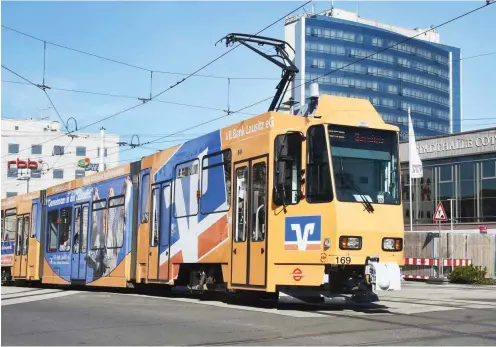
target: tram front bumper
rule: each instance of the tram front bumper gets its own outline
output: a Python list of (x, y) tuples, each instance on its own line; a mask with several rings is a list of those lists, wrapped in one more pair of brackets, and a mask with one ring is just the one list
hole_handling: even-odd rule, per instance
[(370, 276), (372, 288), (372, 291), (375, 293), (382, 291), (396, 291), (401, 290), (401, 274), (400, 267), (395, 263), (384, 263), (369, 261), (367, 266), (366, 264), (365, 274)]

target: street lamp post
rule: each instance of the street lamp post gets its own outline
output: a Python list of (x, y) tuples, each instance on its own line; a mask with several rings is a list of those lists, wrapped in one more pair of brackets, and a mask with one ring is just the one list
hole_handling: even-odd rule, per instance
[(22, 177), (18, 177), (17, 180), (23, 181), (27, 181), (27, 189), (26, 193), (29, 193), (29, 186), (30, 176), (20, 176)]
[(448, 199), (450, 202), (450, 224), (451, 243), (451, 266), (452, 272), (454, 269), (454, 243), (453, 224), (453, 200), (455, 199)]

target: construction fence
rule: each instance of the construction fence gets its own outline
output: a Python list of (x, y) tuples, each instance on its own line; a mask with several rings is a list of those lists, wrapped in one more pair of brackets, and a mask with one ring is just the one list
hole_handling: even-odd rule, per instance
[(492, 278), (496, 277), (496, 234), (465, 233), (457, 232), (452, 234), (443, 230), (439, 232), (432, 231), (426, 232), (419, 231), (409, 232), (405, 232), (404, 252), (405, 264), (402, 269), (402, 274), (405, 279), (410, 279), (425, 280), (435, 278), (441, 279), (447, 277), (452, 268), (460, 266), (466, 266), (471, 264), (487, 268), (487, 276)]

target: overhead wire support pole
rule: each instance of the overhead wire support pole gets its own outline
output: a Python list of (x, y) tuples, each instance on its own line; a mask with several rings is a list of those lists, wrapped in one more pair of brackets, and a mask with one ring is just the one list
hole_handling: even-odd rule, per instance
[(150, 87), (149, 100), (153, 99), (152, 98), (152, 94), (153, 82), (153, 71), (150, 71)]
[(43, 67), (43, 86), (45, 86), (45, 80), (46, 64), (46, 41), (44, 41), (44, 50)]
[(226, 112), (228, 116), (229, 115), (231, 114), (230, 105), (230, 78), (227, 78), (227, 108)]

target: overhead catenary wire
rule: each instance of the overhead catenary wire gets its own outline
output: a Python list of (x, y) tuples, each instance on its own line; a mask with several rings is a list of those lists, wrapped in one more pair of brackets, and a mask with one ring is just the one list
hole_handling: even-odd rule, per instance
[(36, 87), (44, 92), (44, 93), (48, 99), (57, 115), (66, 129), (67, 131), (67, 126), (61, 116), (54, 104), (52, 100), (46, 90), (46, 87), (44, 83), (44, 73), (43, 76), (43, 85), (39, 86), (41, 85), (36, 84), (24, 77), (12, 70), (8, 68), (3, 65), (0, 66), (13, 74), (22, 79), (31, 85)]
[[(99, 120), (91, 123), (82, 127), (81, 129), (84, 129), (107, 120), (113, 118), (122, 114), (128, 112), (141, 106), (163, 94), (181, 84), (193, 76), (200, 71), (204, 69), (234, 50), (241, 45), (239, 44), (228, 51), (204, 65), (199, 69), (167, 88), (157, 94), (153, 96), (146, 102), (142, 102), (136, 105), (127, 108), (123, 110), (110, 115)], [(255, 34), (259, 34), (264, 31), (276, 24), (280, 21), (297, 11), (304, 6), (313, 1), (314, 0), (309, 0), (295, 9), (276, 20), (259, 31)], [(60, 137), (63, 137), (75, 132), (68, 132)], [(50, 139), (43, 143), (50, 142), (56, 139)], [(28, 148), (23, 149), (18, 152), (27, 150)], [(16, 73), (19, 77), (23, 78), (22, 77)], [(1, 157), (3, 158), (7, 156), (7, 155)]]
[[(187, 76), (186, 79), (190, 78), (193, 75), (197, 77), (217, 78), (224, 79), (230, 78), (233, 79), (270, 79), (265, 77), (230, 77), (228, 76), (200, 75), (196, 72), (202, 70), (227, 54), (239, 46), (235, 46), (230, 50), (198, 70), (192, 73), (164, 71), (157, 69), (152, 69), (121, 61), (119, 60), (92, 53), (43, 39), (2, 24), (3, 28), (38, 41), (43, 42), (46, 48), (46, 44), (61, 48), (107, 61), (132, 68), (152, 73), (156, 73)], [(255, 36), (266, 30), (285, 18), (312, 2), (314, 0), (309, 0), (294, 10), (280, 18), (276, 21), (268, 25), (256, 33)]]
[[(61, 48), (107, 61), (143, 71), (150, 72), (151, 74), (156, 73), (162, 74), (186, 76), (190, 75), (190, 73), (170, 71), (165, 71), (158, 69), (153, 69), (140, 66), (115, 59), (92, 53), (43, 39), (35, 36), (2, 24), (3, 28), (19, 34), (44, 43), (44, 48), (46, 52), (46, 44)], [(279, 78), (256, 76), (225, 76), (205, 74), (195, 74), (194, 77), (218, 79), (245, 80), (279, 80)], [(496, 54), (496, 52), (491, 52), (472, 56), (465, 57), (458, 59), (453, 59), (453, 61), (464, 60), (486, 56)], [(45, 65), (45, 59), (44, 61), (44, 67)]]
[[(67, 92), (80, 93), (94, 95), (106, 96), (111, 97), (129, 99), (141, 99), (137, 96), (133, 96), (121, 94), (115, 94), (100, 92), (95, 92), (83, 90), (70, 89), (62, 88), (51, 87), (52, 90), (63, 91)], [(170, 101), (160, 100), (152, 100), (150, 101), (155, 102), (173, 105), (188, 107), (196, 108), (214, 111), (223, 111), (232, 114), (229, 107), (227, 111), (220, 108), (213, 107), (200, 105), (189, 104)], [(3, 80), (2, 83), (6, 83), (19, 84), (29, 86), (32, 84), (17, 81), (13, 81)], [(490, 118), (465, 118), (461, 121), (472, 120), (481, 120), (492, 119)], [(255, 113), (245, 112), (241, 111), (236, 113), (255, 116)], [(228, 99), (228, 107), (229, 105), (229, 97)], [(454, 120), (455, 122), (460, 120)], [(422, 98), (418, 100), (423, 100)]]
[[(192, 127), (187, 128), (152, 141), (145, 142), (141, 145), (146, 145), (152, 143), (157, 142), (162, 139), (197, 127), (202, 126), (211, 122), (227, 117), (227, 115), (223, 115)], [(426, 31), (426, 32), (440, 27), (460, 18), (465, 16), (478, 10), (483, 7), (480, 7), (448, 21), (441, 24)], [(396, 45), (391, 46), (387, 48), (374, 53), (368, 56), (348, 65), (351, 65), (357, 62), (368, 58), (374, 55), (391, 48)], [(397, 44), (400, 44), (413, 38), (417, 36), (415, 36), (407, 39)], [(340, 70), (345, 67), (339, 69), (331, 71), (331, 73)], [(236, 111), (231, 112), (233, 113), (239, 113), (240, 110)], [(243, 108), (245, 109), (252, 106), (253, 105)], [(127, 149), (129, 150), (135, 149), (133, 148)], [(484, 7), (488, 5), (482, 6)], [(262, 100), (262, 102), (264, 101), (266, 100)]]
[[(436, 26), (434, 26), (429, 29), (411, 37), (409, 37), (402, 41), (373, 53), (363, 58), (357, 60), (338, 69), (333, 70), (325, 75), (327, 75), (345, 68), (348, 66), (352, 65), (369, 58), (375, 55), (390, 49), (398, 45), (413, 39), (423, 34), (441, 27), (450, 23), (473, 13), (479, 10), (488, 6), (489, 5), (484, 5), (472, 10), (464, 13), (456, 17), (446, 21)], [(222, 115), (193, 127), (189, 127), (174, 133), (174, 135), (207, 124), (227, 117), (229, 115)], [(270, 97), (255, 103), (242, 108), (235, 111), (231, 111), (231, 115), (245, 110), (261, 103), (269, 100), (273, 98), (271, 95)], [(149, 141), (143, 144), (150, 144), (168, 137), (164, 136), (152, 141)], [(290, 90), (296, 89), (297, 88), (308, 83), (309, 82), (305, 82), (296, 87), (292, 87)]]
[[(91, 95), (130, 99), (139, 100), (143, 100), (141, 97), (122, 94), (115, 94), (102, 92), (98, 92), (82, 90), (62, 88), (59, 88), (51, 86), (52, 90), (68, 92), (86, 94)], [(220, 108), (212, 107), (208, 106), (191, 104), (169, 101), (154, 99), (144, 99), (147, 101), (188, 107), (208, 110), (219, 111), (227, 111)], [(18, 81), (2, 80), (2, 83), (17, 84), (29, 86), (33, 86), (29, 83), (26, 83)], [(253, 113), (243, 112), (243, 114), (250, 115), (256, 115)]]

